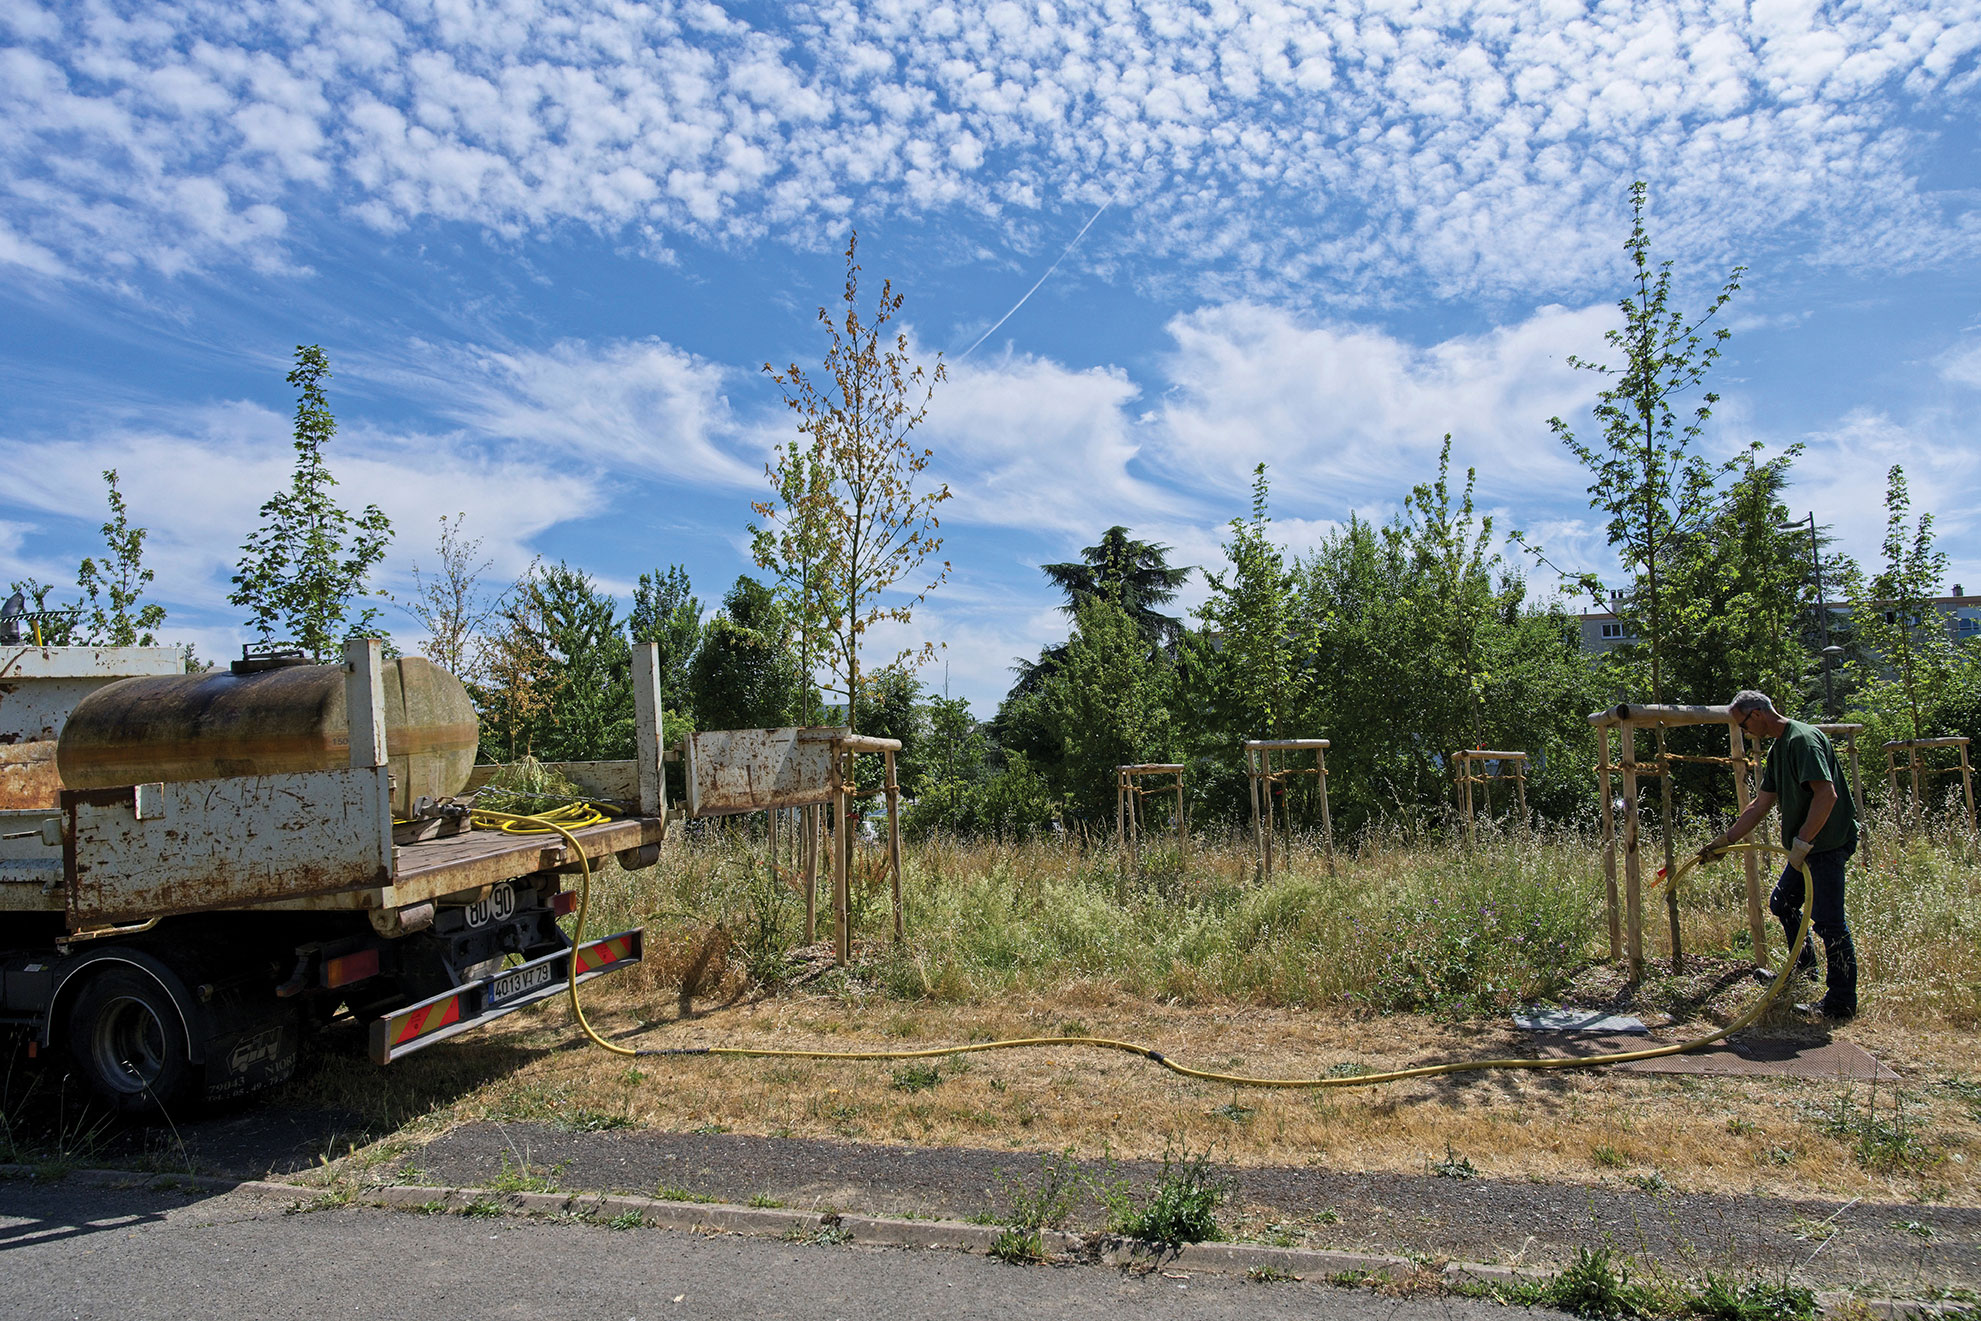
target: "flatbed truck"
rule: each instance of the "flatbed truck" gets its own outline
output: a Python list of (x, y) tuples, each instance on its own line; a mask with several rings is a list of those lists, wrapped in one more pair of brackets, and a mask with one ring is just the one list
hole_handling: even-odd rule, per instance
[[(562, 836), (469, 829), (460, 805), (422, 803), (419, 819), (395, 821), (380, 643), (353, 639), (342, 659), (348, 765), (76, 789), (62, 784), (56, 757), (66, 716), (88, 694), (123, 679), (183, 671), (176, 648), (11, 646), (0, 651), (0, 1024), (27, 1035), (29, 1054), (55, 1057), (117, 1110), (136, 1113), (243, 1095), (291, 1077), (304, 1034), (339, 1017), (363, 1024), (373, 1061), (382, 1065), (641, 960), (642, 931), (618, 931), (574, 946), (557, 921), (574, 907), (578, 854)], [(654, 865), (668, 829), (656, 650), (634, 648), (636, 756), (632, 761), (559, 764), (563, 775), (620, 816), (574, 832), (592, 866), (611, 856), (630, 869)]]

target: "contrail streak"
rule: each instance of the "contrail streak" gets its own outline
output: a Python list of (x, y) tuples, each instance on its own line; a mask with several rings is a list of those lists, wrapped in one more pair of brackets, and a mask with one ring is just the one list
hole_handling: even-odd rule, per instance
[(1082, 227), (1050, 266), (1013, 306), (967, 348), (957, 355), (957, 361), (966, 358), (1019, 310), (1046, 281), (1080, 241), (1092, 226), (1116, 199), (1111, 194)]

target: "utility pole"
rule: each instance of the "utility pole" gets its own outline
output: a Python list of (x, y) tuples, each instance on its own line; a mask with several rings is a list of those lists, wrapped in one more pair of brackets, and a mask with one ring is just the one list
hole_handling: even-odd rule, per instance
[(1832, 674), (1834, 657), (1842, 653), (1843, 649), (1832, 644), (1829, 625), (1829, 616), (1823, 583), (1819, 550), (1819, 538), (1813, 510), (1803, 519), (1779, 526), (1777, 531), (1800, 531), (1806, 528), (1809, 533), (1813, 572), (1818, 594), (1818, 612), (1821, 632), (1826, 716), (1831, 723), (1837, 720)]

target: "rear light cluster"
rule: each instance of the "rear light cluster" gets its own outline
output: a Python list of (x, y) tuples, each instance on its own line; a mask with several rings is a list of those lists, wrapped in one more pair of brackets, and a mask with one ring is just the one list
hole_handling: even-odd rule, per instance
[(380, 968), (379, 950), (373, 948), (329, 959), (324, 963), (324, 985), (333, 989), (377, 976)]
[(566, 916), (574, 912), (577, 906), (578, 895), (576, 891), (563, 891), (551, 896), (550, 906), (554, 915), (558, 917)]

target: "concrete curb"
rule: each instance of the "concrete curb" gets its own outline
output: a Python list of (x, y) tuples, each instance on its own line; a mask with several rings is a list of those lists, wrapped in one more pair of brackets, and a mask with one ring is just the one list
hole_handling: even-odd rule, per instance
[[(955, 1221), (905, 1219), (712, 1203), (689, 1203), (642, 1196), (595, 1193), (500, 1192), (486, 1189), (391, 1184), (353, 1194), (350, 1202), (393, 1209), (576, 1217), (601, 1222), (635, 1215), (643, 1227), (694, 1233), (805, 1237), (831, 1231), (839, 1241), (884, 1247), (987, 1253), (1002, 1228)], [(1052, 1256), (1120, 1268), (1289, 1277), (1323, 1281), (1346, 1275), (1399, 1277), (1435, 1273), (1447, 1287), (1531, 1284), (1554, 1277), (1548, 1269), (1451, 1261), (1438, 1269), (1408, 1257), (1234, 1243), (1190, 1243), (1173, 1251), (1149, 1243), (1112, 1236), (1041, 1231), (1041, 1246)], [(199, 1191), (284, 1202), (299, 1209), (345, 1204), (337, 1195), (298, 1184), (179, 1174), (76, 1169), (56, 1173), (47, 1182), (73, 1181), (107, 1188)], [(1978, 1313), (1973, 1305), (1910, 1299), (1862, 1299), (1838, 1291), (1817, 1294), (1819, 1312), (1849, 1321), (1928, 1321)], [(0, 1179), (44, 1179), (36, 1166), (0, 1164)]]

